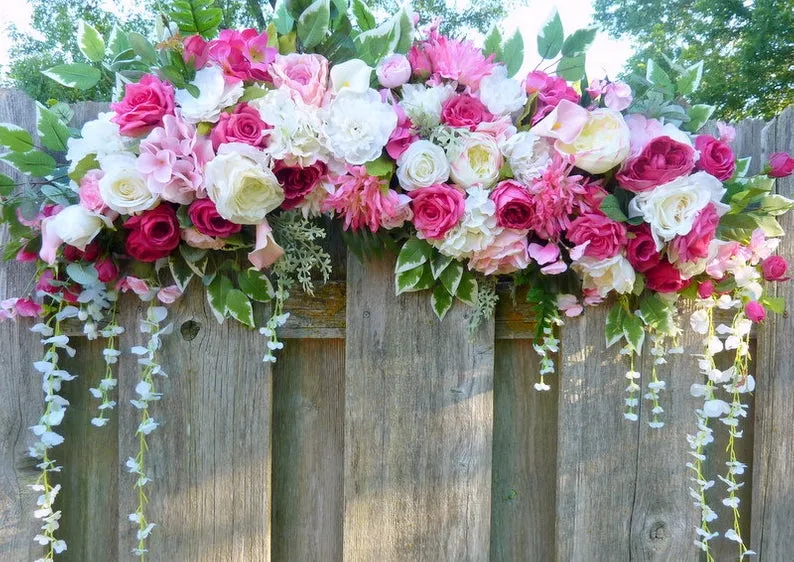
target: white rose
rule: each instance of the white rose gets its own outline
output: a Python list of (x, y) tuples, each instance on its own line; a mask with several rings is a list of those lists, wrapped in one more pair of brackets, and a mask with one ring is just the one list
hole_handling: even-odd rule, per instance
[(573, 165), (592, 174), (599, 174), (604, 173), (626, 160), (630, 152), (630, 131), (620, 113), (606, 108), (601, 108), (588, 113), (587, 119), (581, 132), (572, 143), (568, 144), (557, 141), (554, 146), (559, 152), (573, 156)]
[(509, 165), (515, 178), (520, 182), (527, 185), (540, 176), (546, 168), (551, 158), (552, 146), (547, 140), (528, 131), (521, 131), (507, 139), (501, 146), (501, 150)]
[(492, 245), (503, 229), (496, 224), (496, 207), (494, 202), (490, 199), (488, 190), (475, 186), (467, 190), (468, 197), (465, 202), (465, 211), (460, 223), (446, 234), (442, 241), (428, 241), (438, 248), (441, 253), (457, 259), (469, 258), (474, 254), (482, 252)]
[(109, 120), (116, 114), (109, 112), (99, 114), (97, 119), (86, 122), (83, 126), (81, 132), (81, 138), (68, 138), (67, 143), (68, 150), (66, 156), (70, 163), (69, 168), (70, 172), (74, 170), (82, 159), (89, 155), (95, 155), (98, 161), (106, 156), (127, 151), (124, 137), (120, 134), (118, 125)]
[(347, 89), (357, 93), (365, 93), (369, 88), (373, 69), (360, 59), (353, 59), (331, 66), (330, 75), (331, 85), (333, 91), (339, 93)]
[(472, 133), (465, 136), (458, 142), (452, 144), (448, 149), (447, 154), (450, 165), (450, 174), (455, 183), (465, 188), (478, 184), (489, 189), (498, 179), (500, 170), (503, 164), (503, 158), (494, 138), (489, 135), (481, 133)]
[(108, 218), (90, 211), (79, 205), (72, 205), (61, 210), (58, 214), (43, 219), (41, 224), (42, 244), (40, 255), (43, 260), (50, 264), (55, 263), (57, 250), (60, 245), (65, 243), (75, 247), (82, 251), (99, 233), (103, 227), (112, 228), (112, 223)]
[(400, 156), (397, 160), (397, 176), (401, 187), (406, 191), (411, 191), (417, 188), (429, 186), (445, 182), (449, 179), (450, 167), (444, 150), (440, 147), (427, 140), (418, 140), (411, 144)]
[(146, 181), (137, 168), (135, 155), (128, 153), (105, 156), (100, 162), (101, 168), (104, 173), (103, 177), (99, 180), (99, 189), (102, 199), (109, 208), (119, 213), (127, 215), (141, 212), (153, 208), (160, 199), (148, 189)]
[(328, 160), (328, 154), (324, 144), (322, 129), (322, 120), (315, 106), (305, 104), (300, 98), (293, 99), (286, 87), (270, 91), (261, 98), (252, 101), (248, 104), (257, 109), (263, 121), (273, 127), (268, 133), (269, 142), (267, 150), (271, 157), (277, 160), (284, 160), (289, 165), (310, 166), (319, 160), (324, 161)]
[(377, 91), (370, 89), (362, 93), (347, 89), (338, 94), (329, 106), (324, 123), (324, 130), (329, 150), (337, 158), (355, 165), (363, 164), (379, 157), (391, 134), (397, 125), (397, 114), (389, 104), (383, 102)]
[(220, 114), (223, 109), (235, 104), (244, 92), (243, 82), (238, 80), (227, 83), (221, 68), (214, 66), (209, 66), (197, 72), (192, 84), (198, 88), (200, 93), (197, 98), (185, 89), (177, 89), (175, 93), (175, 100), (181, 108), (183, 118), (187, 123), (210, 122), (214, 123), (219, 120)]
[(624, 294), (631, 292), (635, 282), (635, 272), (629, 261), (619, 254), (610, 258), (602, 260), (587, 256), (581, 258), (572, 264), (572, 268), (583, 277), (583, 289), (595, 289), (601, 297), (606, 297), (609, 292), (613, 290), (619, 293)]
[(490, 74), (483, 78), (480, 83), (479, 97), (493, 115), (504, 115), (513, 113), (522, 109), (527, 101), (527, 95), (523, 86), (519, 81), (507, 77), (506, 67), (499, 65), (494, 67)]
[(237, 224), (260, 224), (267, 214), (278, 207), (284, 200), (283, 190), (268, 164), (267, 156), (256, 148), (240, 143), (229, 143), (221, 146), (217, 156), (205, 167), (205, 178), (208, 196), (216, 205), (219, 214), (228, 220)]
[(727, 207), (720, 202), (726, 190), (718, 179), (705, 172), (698, 172), (689, 176), (682, 176), (649, 191), (637, 194), (629, 204), (629, 217), (641, 216), (649, 224), (658, 250), (662, 248), (665, 242), (689, 233), (699, 212), (711, 202), (714, 202), (720, 215), (726, 213)]
[(440, 124), (443, 103), (455, 93), (455, 89), (450, 85), (427, 87), (421, 84), (405, 84), (402, 88), (402, 99), (400, 103), (407, 115), (416, 126), (422, 128), (431, 128)]

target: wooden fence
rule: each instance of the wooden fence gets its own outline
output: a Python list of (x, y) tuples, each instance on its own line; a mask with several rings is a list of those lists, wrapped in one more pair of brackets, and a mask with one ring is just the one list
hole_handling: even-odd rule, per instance
[[(218, 326), (196, 286), (171, 310), (176, 332), (166, 340), (163, 358), (169, 378), (161, 382), (165, 398), (152, 407), (164, 427), (150, 436), (152, 471), (150, 519), (158, 524), (150, 539), (150, 560), (175, 561), (562, 561), (698, 561), (694, 532), (699, 516), (690, 499), (686, 434), (694, 428), (696, 402), (688, 389), (698, 378), (695, 360), (684, 354), (668, 364), (664, 376), (670, 389), (662, 394), (666, 425), (661, 431), (622, 419), (626, 364), (604, 346), (604, 307), (592, 309), (564, 326), (558, 372), (548, 393), (533, 390), (538, 367), (527, 306), (504, 297), (495, 317), (472, 338), (466, 334), (466, 309), (456, 306), (441, 324), (432, 315), (426, 294), (393, 295), (393, 258), (363, 265), (337, 247), (334, 280), (313, 297), (296, 296), (291, 304), (293, 315), (285, 330), (286, 346), (273, 368), (261, 363), (263, 337), (232, 322)], [(101, 429), (89, 425), (96, 403), (87, 393), (104, 372), (100, 343), (76, 340), (79, 353), (69, 368), (80, 377), (67, 385), (66, 445), (55, 450), (62, 465), (61, 532), (70, 545), (62, 560), (91, 561), (131, 560), (135, 528), (126, 518), (134, 510), (133, 479), (123, 466), (135, 448), (136, 411), (129, 404), (138, 375), (135, 358), (121, 357), (118, 405), (111, 423)], [(794, 551), (794, 364), (792, 319), (787, 314), (760, 325), (754, 341), (757, 396), (737, 455), (751, 466), (741, 493), (744, 531), (762, 561), (791, 561)], [(30, 368), (42, 348), (25, 323), (0, 323), (0, 559), (14, 562), (36, 559), (33, 480), (37, 474), (26, 454), (31, 427), (41, 415), (40, 376)], [(746, 121), (738, 125), (737, 154), (753, 156), (752, 172), (775, 150), (794, 150), (794, 107), (772, 122)], [(0, 122), (12, 121), (35, 131), (33, 103), (19, 92), (0, 89)], [(0, 265), (0, 297), (19, 295), (29, 286), (33, 272), (29, 264)], [(122, 349), (142, 343), (136, 327), (144, 308), (133, 296), (124, 302)], [(718, 560), (735, 559), (735, 543), (714, 540)], [(76, 125), (94, 116), (103, 105), (76, 105)], [(794, 305), (794, 282), (771, 288)], [(794, 260), (794, 234), (783, 240), (779, 253)], [(778, 191), (791, 197), (794, 180), (779, 180)], [(710, 476), (724, 472), (723, 458), (709, 464)], [(687, 350), (697, 350), (697, 336), (685, 336)], [(719, 458), (725, 443), (716, 442), (710, 453)], [(783, 228), (794, 233), (794, 217), (787, 216)], [(651, 358), (645, 354), (640, 370), (649, 373)], [(718, 510), (726, 529), (730, 512)]]

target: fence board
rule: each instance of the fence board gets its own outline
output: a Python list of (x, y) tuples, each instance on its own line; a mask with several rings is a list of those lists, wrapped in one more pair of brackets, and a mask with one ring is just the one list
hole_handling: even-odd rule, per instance
[(275, 368), (274, 381), (273, 506), (273, 559), (278, 561), (339, 562), (342, 558), (342, 528), (344, 504), (343, 476), (344, 472), (344, 340), (287, 340)]
[(484, 561), (488, 556), (490, 527), (493, 359), (493, 322), (486, 323), (472, 341), (467, 334), (464, 307), (455, 306), (442, 324), (432, 315), (426, 295), (394, 296), (393, 258), (362, 265), (353, 257), (348, 261), (348, 288), (345, 395), (345, 498), (344, 557), (345, 561), (449, 560)]
[(532, 339), (497, 341), (495, 351), (494, 398), (493, 479), (492, 485), (490, 562), (510, 562), (524, 559), (531, 553), (531, 560), (550, 560), (554, 559), (556, 457), (557, 437), (557, 377), (549, 377), (550, 392), (538, 392), (534, 388), (539, 368), (538, 358), (532, 346)]
[[(164, 425), (149, 436), (150, 446), (147, 461), (153, 475), (149, 519), (159, 525), (149, 538), (152, 560), (213, 560), (259, 562), (270, 560), (272, 375), (269, 368), (261, 362), (266, 338), (233, 322), (217, 323), (206, 303), (202, 288), (194, 284), (177, 304), (171, 306), (170, 320), (174, 323), (174, 334), (165, 338), (160, 360), (170, 377), (155, 381), (164, 394), (163, 400), (152, 405), (152, 415)], [(139, 375), (135, 357), (126, 356), (120, 363), (120, 410), (119, 463), (122, 471), (127, 458), (137, 452), (137, 411), (130, 404)], [(133, 476), (123, 471), (119, 483), (119, 559), (126, 559), (134, 544), (136, 527), (126, 519), (137, 504), (133, 494)], [(145, 305), (130, 295), (121, 302), (122, 321), (128, 331), (122, 343), (124, 352), (131, 346), (145, 344), (144, 336), (137, 332), (137, 322), (145, 313)]]
[[(755, 423), (755, 441), (752, 522), (752, 544), (760, 561), (789, 560), (794, 549), (794, 534), (791, 529), (791, 522), (794, 517), (794, 481), (791, 477), (791, 468), (794, 457), (794, 433), (791, 428), (794, 417), (794, 352), (791, 345), (794, 326), (791, 311), (794, 304), (794, 288), (790, 282), (767, 287), (776, 296), (786, 299), (788, 313), (764, 324), (759, 332), (757, 367), (758, 380)], [(794, 108), (790, 107), (765, 129), (763, 138), (765, 155), (779, 151), (794, 152)], [(778, 252), (794, 264), (794, 241), (790, 235), (782, 239)], [(794, 176), (778, 180), (776, 192), (788, 197), (794, 196)], [(788, 214), (781, 218), (781, 224), (788, 234), (794, 230), (794, 216)]]

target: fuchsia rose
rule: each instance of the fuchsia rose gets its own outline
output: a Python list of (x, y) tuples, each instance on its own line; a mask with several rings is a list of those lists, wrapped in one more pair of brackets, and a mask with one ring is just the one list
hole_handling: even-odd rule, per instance
[(241, 31), (227, 29), (221, 31), (216, 39), (209, 43), (209, 58), (220, 66), (223, 70), (225, 75), (247, 81), (253, 80), (271, 82), (271, 76), (269, 71), (271, 63), (275, 60), (278, 50), (268, 46), (268, 36), (266, 32), (260, 34), (254, 29), (248, 29)]
[(679, 271), (668, 260), (664, 260), (645, 272), (645, 277), (646, 287), (651, 290), (661, 293), (671, 293), (678, 292), (689, 286), (693, 280), (689, 279), (683, 279)]
[(284, 200), (281, 206), (282, 209), (287, 210), (293, 209), (302, 203), (308, 194), (312, 192), (319, 184), (321, 180), (327, 173), (327, 167), (325, 163), (318, 161), (311, 165), (306, 167), (294, 166), (289, 166), (280, 161), (276, 163), (273, 170), (284, 191)]
[(412, 200), (411, 205), (413, 213), (413, 223), (417, 230), (424, 238), (432, 240), (441, 240), (447, 232), (456, 226), (463, 215), (465, 207), (465, 197), (461, 190), (447, 184), (439, 184), (415, 189), (408, 194)]
[(188, 210), (188, 214), (195, 229), (199, 232), (208, 236), (220, 238), (226, 238), (239, 232), (243, 226), (231, 222), (222, 217), (218, 212), (215, 204), (212, 200), (208, 199), (198, 199), (191, 204)]
[(631, 265), (637, 272), (644, 273), (656, 266), (662, 258), (656, 248), (655, 241), (647, 224), (643, 224), (630, 230), (635, 237), (627, 239), (626, 248), (626, 256)]
[(381, 85), (385, 88), (393, 89), (403, 85), (409, 80), (412, 72), (411, 65), (407, 57), (401, 54), (397, 53), (389, 56), (382, 60), (378, 65), (376, 69), (376, 74)]
[(613, 220), (600, 213), (585, 213), (572, 221), (566, 235), (569, 241), (577, 245), (590, 241), (584, 251), (584, 255), (601, 260), (613, 257), (620, 252), (627, 242), (626, 229), (624, 225)]
[(138, 83), (131, 83), (126, 85), (124, 98), (119, 102), (109, 105), (116, 115), (110, 120), (119, 125), (119, 130), (122, 135), (131, 136), (141, 136), (161, 124), (164, 116), (174, 114), (174, 90), (172, 85), (150, 74), (145, 74)]
[(386, 147), (386, 151), (392, 159), (397, 160), (404, 151), (415, 141), (419, 138), (412, 122), (400, 105), (392, 105), (398, 118), (397, 126), (391, 134)]
[(304, 54), (292, 53), (287, 55), (278, 55), (271, 66), (272, 81), (276, 87), (287, 87), (308, 105), (321, 106), (327, 89), (329, 67), (328, 60), (320, 54)]
[(768, 173), (769, 177), (778, 178), (786, 177), (794, 173), (794, 159), (788, 153), (782, 152), (772, 153), (769, 162), (770, 169)]
[(745, 313), (748, 319), (755, 323), (762, 322), (766, 317), (766, 312), (763, 306), (759, 302), (755, 301), (748, 301), (745, 306)]
[(529, 229), (533, 218), (533, 197), (525, 186), (514, 180), (506, 180), (499, 183), (489, 196), (496, 206), (496, 213), (497, 225), (504, 228), (523, 230)]
[(98, 243), (92, 242), (87, 244), (84, 250), (80, 250), (80, 249), (68, 244), (64, 245), (63, 250), (63, 258), (70, 262), (84, 261), (89, 262), (94, 262), (98, 257), (101, 249)]
[(470, 256), (469, 267), (486, 275), (493, 275), (506, 274), (525, 269), (530, 263), (526, 233), (509, 229), (505, 229), (497, 235), (494, 241), (482, 251)]
[(98, 274), (98, 281), (105, 283), (109, 283), (117, 279), (119, 274), (118, 268), (110, 257), (105, 257), (95, 263), (94, 266)]
[(676, 141), (666, 136), (659, 136), (648, 142), (637, 157), (627, 161), (616, 177), (621, 187), (634, 192), (643, 192), (668, 182), (678, 177), (689, 174), (693, 169), (695, 164), (694, 160), (695, 152), (690, 146)]
[(180, 238), (180, 232), (178, 222), (174, 208), (167, 204), (162, 204), (157, 207), (127, 219), (123, 226), (128, 231), (125, 245), (127, 253), (133, 258), (145, 262), (153, 262), (168, 255), (179, 246)]
[(106, 207), (99, 190), (99, 181), (105, 173), (100, 170), (89, 170), (80, 181), (78, 194), (79, 196), (79, 202), (82, 207), (90, 211), (97, 213), (102, 213)]
[(183, 44), (183, 59), (187, 64), (192, 64), (196, 70), (200, 70), (205, 67), (209, 59), (209, 43), (199, 35), (192, 35), (184, 39)]
[(479, 99), (467, 94), (458, 94), (447, 99), (442, 106), (441, 120), (444, 124), (455, 127), (464, 127), (474, 131), (481, 122), (488, 122), (493, 120), (493, 116)]
[(272, 127), (262, 120), (258, 111), (246, 103), (240, 103), (232, 113), (222, 112), (218, 122), (213, 129), (210, 136), (214, 150), (217, 151), (221, 144), (237, 142), (257, 147), (266, 147), (269, 131)]
[(709, 253), (709, 246), (715, 235), (719, 221), (719, 217), (715, 204), (710, 202), (705, 208), (700, 211), (695, 219), (691, 231), (683, 236), (678, 236), (671, 241), (668, 250), (668, 255), (673, 262), (690, 262), (707, 257)]
[(697, 168), (710, 174), (723, 181), (730, 179), (735, 170), (735, 157), (733, 152), (729, 145), (709, 135), (698, 135), (695, 139), (695, 147), (700, 153), (700, 157), (697, 163)]
[(533, 71), (527, 77), (525, 81), (525, 88), (528, 95), (537, 94), (537, 111), (533, 116), (531, 121), (533, 125), (537, 123), (547, 115), (563, 100), (567, 100), (575, 103), (579, 102), (580, 96), (574, 89), (570, 87), (564, 78), (550, 76), (544, 72), (540, 71)]
[(706, 280), (698, 284), (698, 296), (702, 299), (706, 299), (713, 295), (715, 291), (714, 283), (710, 280)]
[(788, 268), (788, 263), (784, 257), (775, 255), (764, 259), (761, 264), (761, 268), (764, 279), (768, 281), (783, 281), (788, 279), (786, 275)]

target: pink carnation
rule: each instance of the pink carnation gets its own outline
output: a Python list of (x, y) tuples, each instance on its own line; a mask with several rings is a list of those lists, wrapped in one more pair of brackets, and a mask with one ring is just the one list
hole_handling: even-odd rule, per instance
[(470, 256), (469, 267), (486, 275), (499, 274), (506, 274), (525, 269), (530, 262), (527, 237), (524, 232), (510, 229), (504, 229), (489, 246), (482, 251)]
[(364, 166), (353, 166), (347, 165), (347, 174), (330, 178), (338, 188), (323, 202), (323, 211), (333, 210), (344, 217), (344, 229), (360, 230), (367, 226), (374, 233), (380, 228), (395, 228), (411, 218), (410, 200), (408, 196), (389, 189), (387, 184), (381, 178), (369, 175)]
[(572, 167), (563, 160), (560, 156), (555, 154), (543, 174), (527, 187), (531, 196), (532, 205), (529, 215), (528, 227), (540, 237), (547, 240), (558, 240), (562, 232), (570, 228), (572, 214), (580, 207), (582, 197), (588, 189), (581, 183), (582, 175), (568, 175)]
[(308, 105), (321, 106), (326, 92), (328, 80), (328, 60), (320, 54), (304, 54), (292, 53), (287, 55), (278, 55), (271, 66), (272, 81), (276, 87), (286, 87)]
[(526, 90), (529, 95), (537, 94), (537, 111), (533, 116), (531, 121), (533, 125), (537, 123), (547, 115), (563, 100), (567, 100), (575, 103), (579, 102), (580, 96), (563, 78), (551, 76), (541, 71), (533, 71), (527, 77), (525, 83)]
[(255, 29), (248, 29), (241, 31), (227, 29), (220, 32), (217, 38), (209, 43), (209, 58), (222, 68), (226, 76), (248, 81), (272, 81), (269, 70), (271, 63), (275, 60), (278, 50), (268, 46), (268, 36), (266, 32), (259, 34)]
[(674, 238), (669, 245), (668, 252), (671, 261), (678, 262), (689, 262), (708, 257), (710, 244), (715, 235), (719, 221), (719, 217), (716, 207), (713, 203), (709, 203), (705, 208), (701, 210), (696, 218), (692, 228), (688, 234)]
[(170, 83), (163, 81), (151, 74), (145, 74), (138, 83), (127, 84), (125, 88), (125, 94), (121, 102), (111, 103), (110, 108), (117, 114), (110, 120), (119, 125), (119, 130), (122, 135), (131, 136), (138, 136), (143, 135), (162, 123), (164, 116), (174, 114), (174, 88)]
[(407, 55), (415, 76), (425, 77), (430, 73), (430, 83), (439, 84), (444, 80), (457, 81), (460, 85), (468, 87), (473, 91), (477, 91), (482, 78), (490, 74), (494, 66), (494, 55), (484, 56), (482, 50), (474, 45), (471, 41), (461, 41), (443, 36), (433, 29), (428, 39), (413, 46)]
[(103, 177), (104, 173), (100, 170), (89, 170), (80, 181), (78, 194), (79, 196), (79, 202), (82, 207), (90, 211), (98, 213), (102, 213), (106, 207), (99, 190), (99, 180)]

